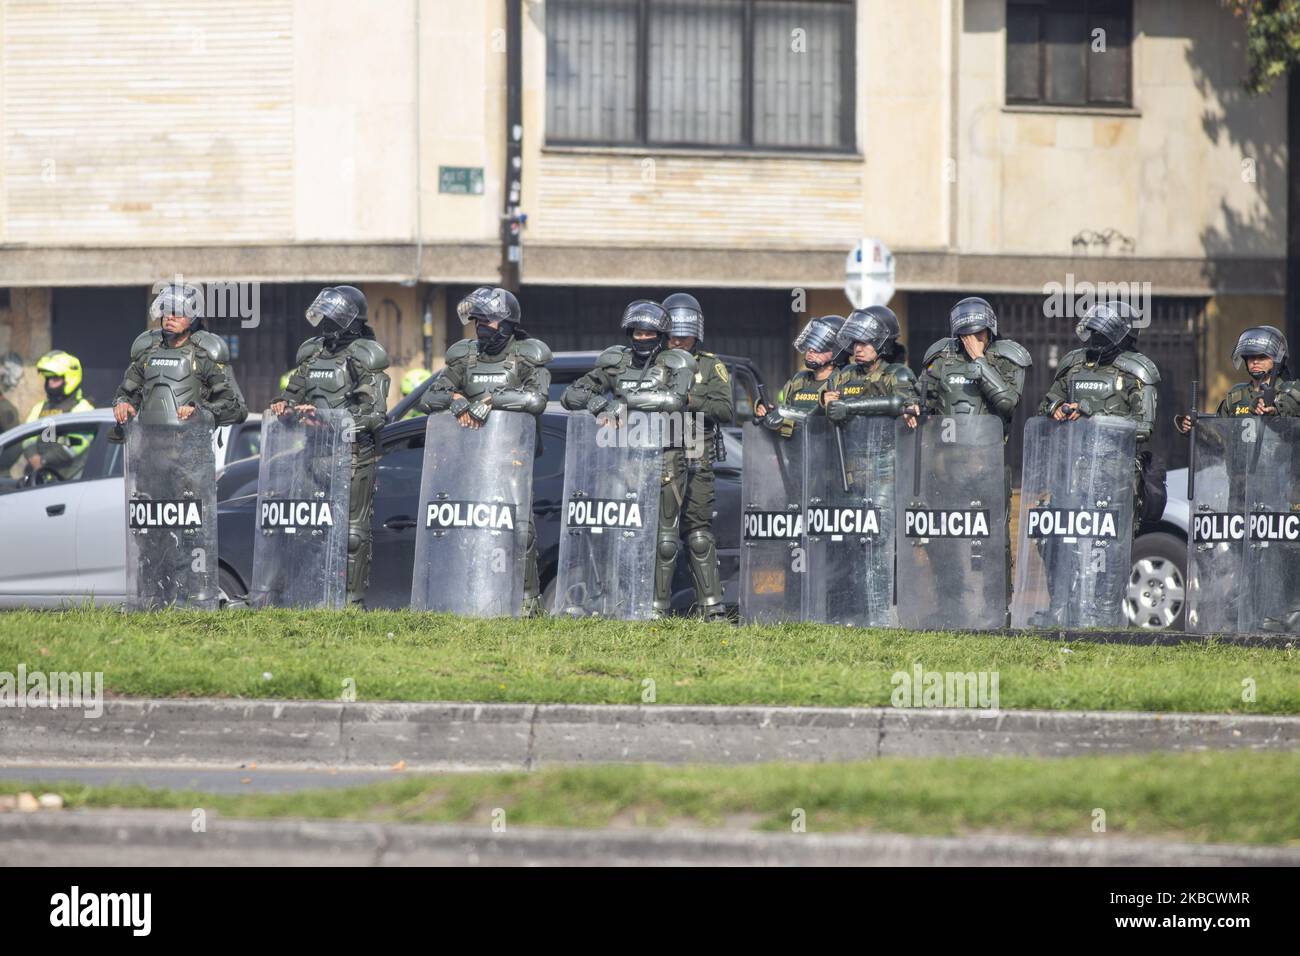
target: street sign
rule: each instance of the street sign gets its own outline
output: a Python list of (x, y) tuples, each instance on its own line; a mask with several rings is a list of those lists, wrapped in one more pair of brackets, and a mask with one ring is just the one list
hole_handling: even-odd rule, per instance
[(895, 290), (895, 263), (893, 255), (881, 240), (863, 237), (846, 256), (845, 294), (855, 309), (861, 309), (874, 305), (887, 305), (892, 298)]
[(439, 166), (439, 192), (451, 194), (480, 195), (484, 192), (484, 172), (482, 167), (461, 167)]

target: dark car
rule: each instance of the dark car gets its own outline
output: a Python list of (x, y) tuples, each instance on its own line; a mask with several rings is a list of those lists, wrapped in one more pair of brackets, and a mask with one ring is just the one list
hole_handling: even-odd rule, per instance
[[(380, 436), (381, 451), (374, 502), (372, 571), (366, 600), (369, 607), (409, 607), (414, 561), (419, 492), (423, 462), (426, 418), (422, 417), (388, 423)], [(229, 599), (245, 596), (251, 583), (259, 460), (251, 458), (232, 464), (221, 473), (218, 483), (218, 515), (221, 585)], [(534, 463), (533, 505), (538, 541), (540, 581), (548, 609), (552, 601), (562, 520), (564, 459), (568, 413), (553, 403), (542, 416), (542, 448)], [(726, 461), (716, 465), (716, 534), (726, 603), (737, 604), (741, 488), (741, 451), (739, 442), (728, 434)], [(694, 593), (683, 546), (674, 581), (674, 608), (685, 612), (694, 601)]]

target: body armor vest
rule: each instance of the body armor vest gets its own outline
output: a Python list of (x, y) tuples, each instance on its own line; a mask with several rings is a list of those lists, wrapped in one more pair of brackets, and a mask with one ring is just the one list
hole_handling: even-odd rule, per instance
[(935, 390), (933, 394), (941, 415), (987, 414), (991, 411), (981, 389), (978, 371), (963, 353), (945, 351), (929, 368), (931, 385)]
[(521, 390), (523, 385), (517, 372), (517, 365), (521, 360), (507, 347), (495, 356), (487, 356), (475, 350), (471, 351), (468, 358), (463, 393), (470, 402), (476, 401), (486, 395), (505, 389)]
[(348, 365), (348, 354), (345, 350), (333, 355), (321, 347), (306, 368), (304, 392), (301, 401), (307, 404), (312, 404), (319, 408), (339, 408), (344, 406), (354, 383)]
[(1071, 402), (1079, 403), (1080, 407), (1091, 415), (1100, 414), (1133, 417), (1123, 388), (1134, 378), (1112, 365), (1099, 365), (1079, 364), (1069, 369), (1068, 395)]
[(800, 371), (793, 376), (784, 390), (781, 403), (782, 407), (789, 408), (807, 414), (821, 408), (821, 395), (827, 389), (833, 375), (821, 380), (814, 379), (812, 372)]
[(148, 424), (160, 424), (177, 421), (177, 409), (188, 404), (198, 405), (201, 400), (200, 380), (198, 375), (195, 348), (188, 344), (177, 348), (160, 347), (150, 351), (143, 361), (144, 379), (142, 400), (138, 418)]
[(629, 350), (613, 376), (614, 394), (625, 401), (628, 395), (640, 391), (656, 391), (663, 392), (671, 390), (671, 381), (668, 371), (659, 363), (659, 359), (664, 353), (660, 352), (655, 359), (644, 368), (638, 369), (632, 365), (632, 354)]
[(883, 359), (877, 359), (869, 371), (864, 371), (860, 365), (852, 364), (845, 368), (837, 387), (842, 400), (892, 395), (894, 391), (894, 382), (890, 380), (891, 365)]
[[(1235, 384), (1230, 390), (1224, 400), (1224, 414), (1230, 416), (1255, 415), (1254, 409), (1257, 402), (1260, 398), (1266, 398), (1265, 405), (1276, 404), (1276, 398), (1271, 402), (1265, 397), (1262, 390), (1255, 390), (1253, 381)], [(1274, 397), (1284, 384), (1278, 381), (1274, 381), (1269, 384), (1274, 389)]]

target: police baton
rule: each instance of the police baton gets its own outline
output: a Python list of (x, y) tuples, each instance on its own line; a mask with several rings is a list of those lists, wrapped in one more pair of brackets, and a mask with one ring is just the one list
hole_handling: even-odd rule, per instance
[(850, 481), (847, 473), (846, 462), (843, 440), (842, 429), (839, 425), (831, 423), (835, 434), (837, 446), (839, 467), (843, 492), (847, 494), (850, 490)]
[(919, 386), (920, 403), (917, 418), (917, 425), (913, 432), (914, 436), (913, 485), (913, 498), (919, 498), (921, 481), (922, 447), (922, 433), (926, 404), (926, 381), (923, 374)]
[(1194, 508), (1195, 504), (1195, 479), (1197, 467), (1197, 449), (1196, 430), (1199, 418), (1199, 397), (1198, 380), (1193, 380), (1191, 384), (1191, 396), (1189, 416), (1190, 420), (1189, 438), (1190, 442), (1187, 490), (1189, 505)]

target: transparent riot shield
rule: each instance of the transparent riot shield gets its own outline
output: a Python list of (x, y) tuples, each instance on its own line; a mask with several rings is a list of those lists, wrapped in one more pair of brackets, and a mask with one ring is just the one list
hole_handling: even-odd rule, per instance
[(1300, 419), (1268, 417), (1248, 420), (1256, 423), (1254, 447), (1248, 451), (1247, 491), (1248, 525), (1243, 567), (1238, 628), (1245, 633), (1275, 632), (1300, 633)]
[(133, 610), (149, 610), (172, 606), (215, 610), (219, 605), (215, 462), (212, 442), (214, 421), (210, 413), (199, 410), (186, 421), (144, 423), (134, 419), (125, 425), (125, 453), (124, 470), (127, 526), (126, 545), (127, 607)]
[(767, 623), (802, 620), (802, 584), (806, 568), (803, 533), (805, 427), (801, 423), (789, 440), (751, 421), (743, 426), (742, 527), (740, 558), (740, 614), (742, 621)]
[(1200, 417), (1190, 439), (1195, 443), (1195, 477), (1188, 548), (1186, 612), (1187, 630), (1197, 633), (1232, 633), (1237, 631), (1248, 513), (1246, 508), (1248, 475), (1258, 446), (1259, 418)]
[(1019, 519), (1016, 582), (1011, 611), (1012, 627), (1118, 628), (1127, 625), (1122, 606), (1129, 576), (1136, 473), (1136, 424), (1114, 416), (1095, 416), (1062, 423), (1049, 418), (1032, 418), (1026, 424)]
[(852, 626), (886, 627), (896, 624), (893, 606), (895, 518), (895, 419), (881, 416), (853, 416), (839, 427), (822, 416), (812, 416), (805, 423), (805, 532), (808, 571), (803, 576), (803, 620)]
[(1001, 419), (993, 415), (958, 415), (946, 417), (928, 416), (914, 431), (901, 420), (897, 421), (898, 451), (897, 519), (898, 537), (897, 584), (898, 619), (903, 628), (986, 630), (1006, 628), (1009, 591), (1008, 484), (1004, 461), (1004, 431)]
[(267, 411), (263, 416), (252, 584), (248, 602), (255, 607), (342, 608), (346, 602), (347, 551), (354, 423), (350, 415), (343, 409), (318, 409), (302, 419), (295, 413), (283, 419)]
[(554, 614), (573, 616), (597, 616), (618, 619), (647, 619), (653, 615), (655, 548), (663, 458), (663, 434), (660, 416), (634, 412), (619, 426), (601, 424), (590, 413), (579, 411), (569, 415), (565, 456), (563, 524), (560, 539)]
[(464, 428), (450, 412), (430, 415), (427, 420), (411, 598), (412, 608), (476, 617), (519, 616), (523, 609), (525, 564), (532, 504), (532, 484), (536, 421), (530, 414), (495, 410), (481, 429)]

